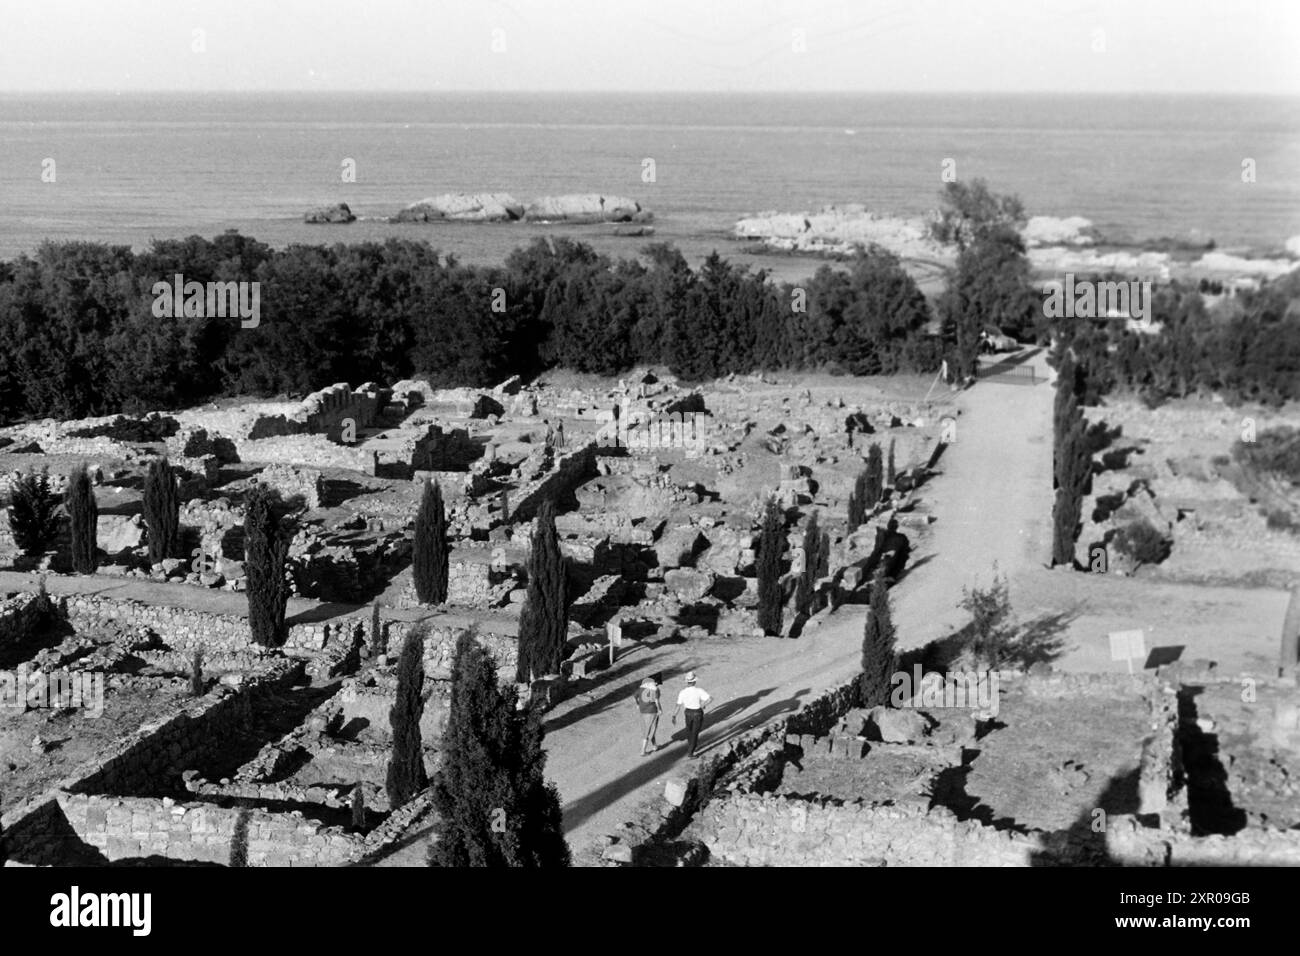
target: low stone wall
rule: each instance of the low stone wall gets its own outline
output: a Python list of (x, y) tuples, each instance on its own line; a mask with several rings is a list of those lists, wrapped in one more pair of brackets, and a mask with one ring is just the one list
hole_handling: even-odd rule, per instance
[(175, 803), (169, 799), (71, 794), (58, 794), (38, 819), (29, 822), (9, 844), (9, 852), (24, 863), (57, 865), (77, 856), (95, 854), (104, 864), (145, 858), (232, 865), (237, 845), (243, 848), (247, 866), (325, 866), (346, 864), (363, 852), (362, 836), (290, 813), (277, 813), (245, 808), (223, 808), (203, 803)]
[[(465, 630), (464, 626), (441, 625), (430, 621), (392, 621), (388, 622), (387, 636), (389, 657), (395, 660), (399, 654), (407, 633), (413, 628), (423, 623), (428, 627), (424, 645), (424, 666), (427, 680), (450, 680), (456, 644), (460, 634)], [(476, 636), (479, 642), (487, 651), (497, 665), (499, 681), (513, 684), (518, 658), (518, 640), (515, 634), (499, 634), (479, 629)]]
[(557, 458), (553, 467), (545, 475), (513, 492), (510, 497), (512, 502), (511, 522), (531, 521), (543, 501), (561, 498), (579, 484), (595, 475), (595, 461), (596, 445), (594, 440), (588, 440), (585, 444), (572, 451)]
[(248, 678), (238, 690), (220, 684), (205, 696), (189, 701), (176, 713), (159, 721), (144, 725), (109, 750), (77, 768), (58, 784), (60, 789), (72, 793), (98, 793), (118, 795), (144, 794), (180, 788), (181, 773), (204, 762), (224, 745), (230, 734), (250, 720), (253, 700), (257, 696), (285, 691), (303, 678), (303, 663), (298, 661), (283, 661), (273, 666), (266, 673)]
[(843, 866), (1029, 866), (1041, 848), (1036, 840), (986, 827), (975, 821), (961, 822), (946, 808), (927, 809), (926, 801), (894, 806), (821, 806), (802, 801), (747, 794), (710, 804), (702, 813), (697, 825), (711, 857), (741, 866), (793, 866), (820, 865)]
[(1103, 834), (1082, 825), (1063, 834), (1024, 835), (987, 826), (973, 820), (960, 821), (945, 807), (928, 807), (926, 798), (900, 805), (827, 805), (755, 794), (737, 794), (706, 807), (696, 826), (712, 857), (740, 866), (974, 866), (983, 867), (1114, 864), (1131, 866), (1234, 865), (1300, 865), (1300, 833), (1291, 830), (1247, 831), (1232, 837), (1196, 837), (1143, 826), (1134, 816), (1109, 817)]
[[(109, 624), (125, 627), (145, 627), (160, 635), (174, 651), (189, 653), (200, 648), (217, 653), (235, 654), (260, 648), (252, 640), (247, 618), (241, 615), (213, 613), (166, 605), (154, 605), (131, 600), (112, 599), (91, 595), (72, 595), (61, 601), (61, 612), (75, 627), (87, 629)], [(360, 618), (342, 618), (337, 620), (289, 625), (286, 644), (280, 649), (287, 653), (317, 653), (334, 644), (349, 644), (360, 623)]]
[(245, 462), (294, 465), (308, 463), (318, 468), (336, 468), (357, 471), (368, 475), (374, 473), (374, 460), (372, 455), (360, 447), (336, 444), (322, 435), (295, 434), (261, 439), (245, 439), (237, 443), (239, 457)]

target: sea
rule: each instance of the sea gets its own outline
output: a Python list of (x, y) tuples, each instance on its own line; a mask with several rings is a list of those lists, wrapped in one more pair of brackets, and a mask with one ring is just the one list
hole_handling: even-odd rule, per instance
[[(695, 263), (714, 250), (736, 261), (769, 264), (729, 235), (737, 219), (764, 211), (796, 212), (855, 202), (883, 214), (916, 215), (937, 207), (945, 167), (964, 180), (983, 177), (995, 191), (1019, 194), (1029, 215), (1086, 216), (1108, 238), (1131, 241), (1165, 238), (1215, 242), (1222, 251), (1273, 254), (1300, 231), (1300, 98), (1255, 96), (883, 94), (439, 94), (0, 94), (0, 259), (33, 252), (42, 240), (91, 240), (146, 248), (151, 240), (236, 230), (277, 246), (418, 237), (467, 263), (494, 264), (536, 236), (571, 235), (613, 256), (634, 256), (647, 241), (673, 242)], [(508, 193), (521, 201), (566, 192), (633, 197), (655, 214), (655, 239), (617, 237), (609, 226), (386, 222), (387, 217), (423, 197), (454, 191)], [(346, 201), (360, 220), (348, 225), (307, 225), (301, 220), (307, 209)]]

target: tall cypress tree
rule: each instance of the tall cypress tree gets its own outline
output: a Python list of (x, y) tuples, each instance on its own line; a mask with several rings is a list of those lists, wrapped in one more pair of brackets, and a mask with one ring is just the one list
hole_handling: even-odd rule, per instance
[(785, 518), (775, 497), (770, 495), (766, 501), (760, 534), (757, 561), (758, 599), (757, 623), (764, 633), (770, 635), (779, 635), (782, 627), (783, 609), (783, 596), (781, 584), (781, 561), (785, 543)]
[(415, 524), (413, 558), (413, 577), (418, 600), (424, 604), (442, 605), (447, 600), (449, 569), (449, 548), (447, 538), (447, 519), (439, 483), (426, 480)]
[(883, 492), (883, 471), (882, 452), (879, 444), (873, 442), (869, 448), (866, 469), (866, 496), (865, 505), (867, 509), (873, 509), (880, 500)]
[(395, 810), (406, 804), (417, 794), (428, 786), (428, 779), (424, 763), (423, 747), (419, 725), (424, 709), (423, 691), (424, 687), (424, 631), (418, 626), (408, 634), (404, 642), (398, 664), (395, 701), (389, 712), (392, 740), (392, 754), (387, 769), (386, 786), (390, 807)]
[(452, 696), (446, 732), (441, 741), (442, 759), (432, 785), (438, 818), (428, 860), (431, 866), (460, 867), (534, 867), (567, 866), (571, 859), (563, 836), (561, 806), (555, 787), (545, 782), (541, 710), (531, 706), (520, 714), (514, 687), (500, 688), (495, 663), (469, 630), (459, 637), (452, 669)]
[(148, 531), (148, 553), (151, 564), (157, 564), (165, 558), (176, 556), (179, 542), (179, 494), (176, 475), (168, 460), (163, 457), (153, 459), (149, 465), (145, 480), (143, 502), (144, 518)]
[(1053, 510), (1053, 565), (1073, 565), (1075, 544), (1082, 511), (1082, 501), (1090, 475), (1091, 460), (1085, 420), (1076, 407), (1075, 414), (1058, 446), (1057, 455), (1057, 486)]
[(285, 572), (290, 534), (283, 526), (277, 511), (278, 500), (273, 491), (260, 484), (250, 494), (247, 502), (244, 529), (246, 553), (245, 569), (250, 628), (254, 642), (262, 646), (277, 647), (283, 644), (286, 635), (284, 622), (289, 590)]
[(818, 517), (815, 511), (810, 516), (805, 527), (802, 545), (804, 556), (804, 565), (797, 584), (796, 599), (796, 606), (800, 614), (810, 614), (815, 583), (819, 579), (823, 560), (821, 550), (824, 536), (818, 526)]
[(528, 581), (525, 602), (520, 615), (516, 681), (528, 682), (547, 674), (558, 674), (563, 660), (568, 630), (568, 604), (565, 563), (560, 549), (553, 502), (545, 500), (539, 509), (532, 537), (527, 569)]
[(886, 479), (886, 484), (889, 489), (894, 488), (897, 478), (895, 456), (895, 439), (891, 438), (888, 449)]
[(1091, 473), (1091, 448), (1087, 433), (1087, 425), (1079, 405), (1075, 387), (1077, 378), (1076, 365), (1068, 350), (1061, 360), (1058, 372), (1054, 405), (1054, 483), (1056, 491), (1053, 508), (1053, 532), (1052, 561), (1054, 565), (1073, 565), (1075, 543), (1082, 510), (1082, 501)]
[(867, 474), (865, 470), (858, 473), (858, 474), (848, 500), (848, 531), (851, 533), (859, 528), (866, 520), (867, 494)]
[(871, 582), (869, 592), (869, 606), (864, 627), (862, 650), (862, 672), (860, 676), (859, 691), (860, 706), (869, 707), (887, 704), (890, 698), (891, 677), (896, 668), (895, 633), (890, 610), (887, 581), (882, 570), (878, 570)]
[(97, 564), (97, 508), (92, 485), (86, 466), (82, 466), (70, 473), (66, 498), (66, 506), (70, 521), (71, 560), (74, 571), (79, 574), (93, 574)]

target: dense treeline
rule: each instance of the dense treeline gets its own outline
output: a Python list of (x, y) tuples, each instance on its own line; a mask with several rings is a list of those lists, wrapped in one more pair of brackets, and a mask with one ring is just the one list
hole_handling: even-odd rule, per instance
[(1156, 334), (1145, 334), (1125, 328), (1123, 323), (1071, 319), (1057, 320), (1049, 327), (1056, 343), (1052, 359), (1057, 368), (1067, 349), (1077, 362), (1075, 389), (1082, 404), (1095, 404), (1100, 396), (1119, 388), (1137, 392), (1152, 406), (1169, 399), (1216, 392), (1232, 405), (1251, 400), (1274, 406), (1300, 398), (1300, 289), (1300, 271), (1294, 271), (1253, 291), (1247, 289), (1208, 304), (1197, 287), (1174, 282), (1152, 290), (1152, 320), (1164, 327)]
[[(496, 267), (467, 267), (420, 241), (399, 240), (327, 247), (294, 245), (278, 251), (249, 237), (228, 233), (215, 239), (157, 240), (147, 252), (83, 242), (43, 244), (33, 256), (0, 263), (0, 416), (7, 420), (45, 416), (70, 417), (184, 407), (227, 395), (302, 394), (335, 382), (390, 381), (423, 374), (439, 385), (489, 385), (515, 373), (532, 374), (552, 364), (612, 375), (637, 364), (663, 364), (688, 380), (774, 368), (838, 368), (854, 375), (936, 369), (942, 356), (939, 342), (925, 331), (930, 315), (925, 298), (894, 256), (874, 248), (844, 271), (823, 267), (801, 286), (780, 285), (714, 255), (695, 271), (671, 245), (651, 245), (639, 260), (612, 260), (571, 239), (537, 240)], [(186, 282), (259, 282), (260, 323), (244, 328), (238, 318), (155, 316), (153, 286), (180, 274)]]

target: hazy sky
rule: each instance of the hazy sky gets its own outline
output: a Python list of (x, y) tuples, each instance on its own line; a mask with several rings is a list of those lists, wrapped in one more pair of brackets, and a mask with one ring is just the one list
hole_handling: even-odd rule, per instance
[(0, 0), (0, 91), (133, 90), (534, 90), (1049, 91), (1270, 92), (1300, 94), (1300, 0), (463, 0)]

